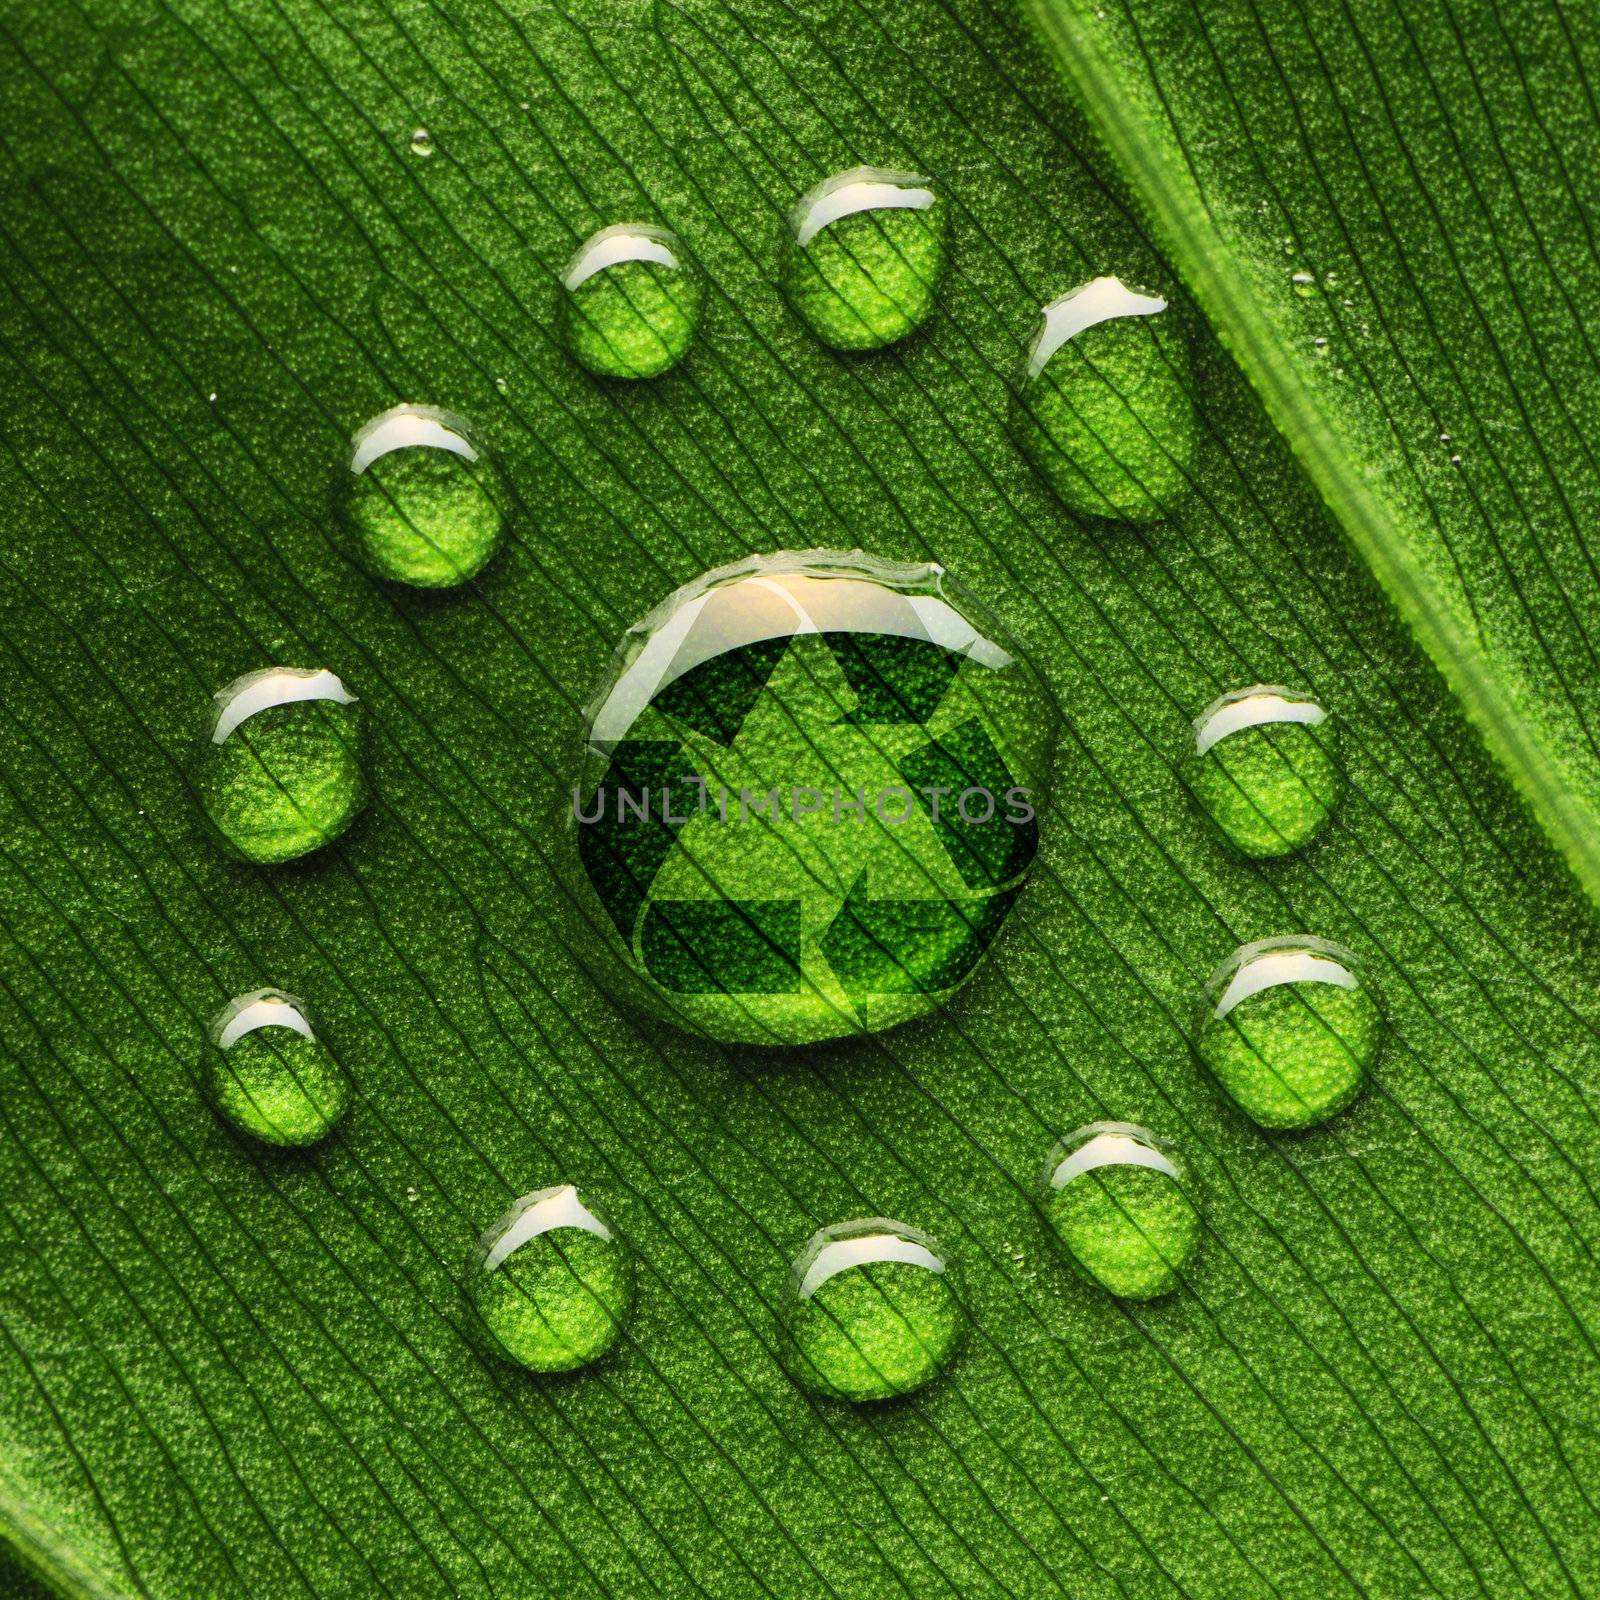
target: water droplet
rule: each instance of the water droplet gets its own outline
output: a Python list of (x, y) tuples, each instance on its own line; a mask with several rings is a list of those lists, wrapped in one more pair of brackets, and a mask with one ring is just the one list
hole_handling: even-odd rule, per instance
[(1318, 336), (1313, 339), (1313, 350), (1315, 355), (1319, 357), (1325, 356), (1328, 352), (1328, 339), (1322, 336)]
[(435, 145), (431, 134), (426, 127), (418, 127), (411, 134), (409, 147), (412, 154), (420, 158), (431, 157), (435, 152)]
[(1028, 354), (1026, 377), (1013, 402), (1013, 428), (1023, 451), (1070, 509), (1092, 515), (1137, 523), (1161, 518), (1185, 493), (1197, 435), (1187, 352), (1161, 298), (1131, 289), (1114, 277), (1099, 277), (1045, 306)]
[(1291, 282), (1297, 293), (1304, 297), (1309, 297), (1311, 289), (1315, 282), (1314, 275), (1308, 271), (1300, 270), (1291, 274)]
[(1351, 954), (1330, 942), (1306, 935), (1265, 939), (1242, 947), (1214, 974), (1202, 997), (1196, 1037), (1197, 1052), (1224, 1090), (1250, 1118), (1263, 1127), (1297, 1129), (1319, 1125), (1355, 1100), (1380, 1049), (1385, 1031), (1384, 1019)]
[(1050, 696), (1017, 644), (936, 565), (895, 565), (858, 552), (811, 551), (760, 556), (709, 573), (671, 596), (627, 634), (607, 680), (590, 706), (581, 771), (566, 797), (578, 902), (606, 952), (618, 994), (687, 1028), (721, 1040), (791, 1045), (884, 1028), (930, 1011), (970, 976), (1002, 926), (1035, 857), (1055, 722)]
[(430, 590), (457, 586), (479, 573), (499, 549), (504, 534), (510, 497), (505, 481), (478, 443), (469, 425), (457, 415), (428, 406), (402, 404), (371, 419), (354, 435), (347, 486), (347, 513), (361, 538), (368, 563), (383, 578)]
[(600, 1211), (570, 1184), (526, 1194), (484, 1234), (471, 1265), (468, 1291), (496, 1350), (533, 1372), (565, 1372), (590, 1364), (608, 1352), (619, 1339), (634, 1302), (634, 1276), (631, 1252)]
[(331, 670), (276, 667), (245, 674), (217, 693), (197, 759), (196, 783), (203, 808), (227, 849), (257, 864), (282, 863), (327, 845), (345, 831), (367, 802), (367, 788), (361, 764), (361, 717), (354, 697)]
[(494, 380), (497, 391), (503, 394), (507, 392), (509, 387), (507, 378), (502, 377), (498, 377)]
[(950, 1361), (964, 1333), (964, 1316), (952, 1287), (946, 1254), (930, 1236), (898, 1222), (874, 1218), (833, 1225), (816, 1232), (792, 1267), (787, 1306), (792, 1371), (798, 1381), (818, 1394), (851, 1402), (876, 1401), (912, 1393), (937, 1376)]
[(791, 216), (791, 237), (783, 265), (783, 288), (792, 307), (824, 344), (839, 350), (877, 350), (905, 337), (928, 321), (947, 265), (948, 208), (928, 179), (913, 174), (863, 166), (829, 176), (799, 199)]
[(1120, 1298), (1146, 1301), (1175, 1289), (1199, 1242), (1200, 1220), (1187, 1192), (1189, 1178), (1175, 1148), (1136, 1124), (1097, 1121), (1059, 1140), (1047, 1161), (1042, 1180), (1044, 1214), (1077, 1268), (1089, 1279)]
[(676, 366), (688, 350), (699, 324), (705, 296), (704, 280), (677, 237), (666, 228), (626, 222), (599, 230), (576, 252), (563, 273), (559, 331), (568, 350), (590, 373), (609, 378), (638, 379), (655, 377)]
[(1258, 685), (1224, 694), (1194, 720), (1194, 743), (1181, 771), (1189, 790), (1224, 837), (1242, 853), (1260, 859), (1282, 856), (1301, 848), (1323, 831), (1343, 790), (1334, 724), (1316, 699), (1279, 686)]
[(316, 1035), (304, 1002), (292, 995), (269, 987), (235, 997), (212, 1021), (206, 1075), (207, 1091), (218, 1112), (239, 1131), (275, 1146), (305, 1147), (324, 1139), (345, 1112), (348, 1088), (341, 1069)]

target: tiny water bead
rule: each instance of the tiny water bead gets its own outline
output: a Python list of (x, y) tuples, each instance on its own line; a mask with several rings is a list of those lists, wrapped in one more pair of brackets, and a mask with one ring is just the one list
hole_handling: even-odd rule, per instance
[(1209, 819), (1234, 847), (1247, 856), (1260, 859), (1282, 856), (1305, 846), (1325, 828), (1343, 791), (1334, 726), (1325, 709), (1313, 698), (1276, 685), (1257, 685), (1221, 696), (1194, 721), (1194, 744), (1182, 768), (1185, 783)]
[(927, 1384), (947, 1366), (962, 1339), (965, 1317), (952, 1287), (946, 1254), (930, 1236), (896, 1221), (874, 1218), (833, 1225), (817, 1232), (793, 1264), (787, 1308), (792, 1370), (797, 1381), (820, 1395), (852, 1402), (880, 1401), (911, 1393)]
[(462, 418), (430, 406), (402, 404), (371, 419), (353, 436), (347, 500), (348, 514), (362, 540), (367, 562), (382, 577), (419, 588), (440, 589), (460, 585), (481, 571), (501, 547), (510, 499), (507, 485)]
[(527, 1370), (542, 1373), (564, 1372), (587, 1366), (608, 1352), (618, 1342), (634, 1301), (634, 1272), (630, 1250), (601, 1213), (570, 1183), (523, 1195), (483, 1236), (469, 1272), (468, 1292), (496, 1350)]
[(235, 997), (212, 1021), (206, 1075), (207, 1092), (220, 1115), (237, 1130), (274, 1146), (307, 1147), (326, 1137), (345, 1112), (348, 1090), (343, 1072), (316, 1035), (304, 1002), (282, 990), (263, 988)]
[(1337, 945), (1310, 935), (1266, 939), (1241, 947), (1213, 976), (1202, 997), (1196, 1036), (1196, 1051), (1222, 1088), (1251, 1120), (1266, 1128), (1301, 1129), (1317, 1125), (1347, 1107), (1360, 1092), (1384, 1039), (1385, 1021), (1351, 954)]
[(1055, 718), (1049, 694), (1019, 648), (937, 565), (893, 565), (860, 552), (807, 551), (760, 556), (711, 572), (672, 595), (629, 633), (587, 715), (580, 770), (566, 797), (577, 900), (617, 995), (701, 1034), (731, 1042), (794, 1045), (885, 1028), (932, 1010), (972, 974), (1004, 923), (1036, 856)]
[(627, 222), (602, 229), (584, 243), (563, 273), (559, 326), (562, 339), (570, 354), (591, 373), (607, 378), (648, 379), (666, 372), (682, 361), (698, 329), (705, 298), (705, 281), (676, 236), (666, 228)]
[(913, 174), (862, 166), (826, 178), (797, 201), (791, 219), (791, 238), (784, 260), (782, 282), (789, 303), (822, 342), (836, 350), (874, 351), (905, 337), (928, 320), (947, 266), (948, 207), (927, 179)]
[(1175, 1290), (1196, 1250), (1200, 1233), (1199, 1217), (1187, 1191), (1187, 1174), (1175, 1149), (1145, 1129), (1130, 1123), (1096, 1122), (1063, 1138), (1051, 1153), (1043, 1173), (1042, 1204), (1046, 1219), (1080, 1273), (1123, 1300), (1148, 1300)]
[(1028, 352), (1024, 379), (1013, 400), (1012, 427), (1023, 452), (1069, 509), (1119, 521), (1143, 522), (1161, 519), (1186, 494), (1198, 431), (1187, 350), (1160, 297), (1132, 289), (1114, 276), (1100, 276), (1046, 305)]
[(416, 157), (425, 158), (433, 155), (436, 149), (432, 135), (426, 127), (418, 127), (411, 133), (409, 146), (411, 153)]
[(361, 758), (362, 723), (355, 697), (332, 671), (275, 666), (246, 674), (217, 693), (198, 759), (196, 782), (201, 803), (222, 843), (230, 852), (256, 864), (275, 864), (295, 859), (330, 843), (347, 829), (368, 800)]

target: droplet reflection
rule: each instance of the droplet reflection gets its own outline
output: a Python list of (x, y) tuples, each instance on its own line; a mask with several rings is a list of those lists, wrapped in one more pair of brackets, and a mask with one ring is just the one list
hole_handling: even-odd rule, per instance
[(569, 799), (578, 900), (602, 944), (618, 995), (719, 1040), (792, 1045), (888, 1027), (931, 1010), (970, 977), (1003, 925), (1036, 854), (1054, 723), (1051, 698), (1014, 641), (936, 565), (894, 565), (857, 552), (812, 551), (757, 557), (710, 573), (674, 594), (629, 633), (588, 715), (583, 764)]
[(564, 1184), (525, 1195), (484, 1234), (469, 1271), (468, 1291), (493, 1345), (501, 1353), (529, 1371), (544, 1373), (569, 1371), (590, 1364), (611, 1350), (620, 1338), (634, 1300), (634, 1274), (631, 1252), (600, 1211), (573, 1186)]
[(304, 1002), (280, 989), (262, 988), (234, 998), (212, 1020), (205, 1076), (208, 1093), (219, 1114), (241, 1132), (276, 1146), (303, 1147), (323, 1140), (344, 1114), (348, 1087), (342, 1071), (316, 1035)]
[(1025, 376), (1013, 403), (1013, 430), (1025, 455), (1070, 509), (1120, 521), (1144, 522), (1161, 518), (1187, 493), (1197, 434), (1187, 351), (1171, 323), (1165, 299), (1130, 288), (1115, 276), (1101, 276), (1046, 304), (1028, 351)]
[(1187, 1175), (1175, 1148), (1135, 1124), (1097, 1121), (1060, 1140), (1047, 1161), (1042, 1184), (1043, 1213), (1074, 1264), (1084, 1276), (1122, 1299), (1148, 1300), (1176, 1289), (1199, 1243), (1199, 1217), (1189, 1197)]
[(608, 378), (641, 379), (656, 377), (676, 366), (688, 351), (700, 322), (705, 296), (705, 283), (677, 236), (663, 227), (625, 222), (598, 231), (576, 252), (563, 273), (560, 330), (566, 349), (591, 373)]
[(355, 698), (334, 673), (325, 669), (274, 667), (242, 675), (213, 697), (211, 716), (197, 756), (196, 786), (203, 807), (222, 843), (230, 852), (258, 864), (282, 863), (327, 845), (346, 830), (367, 801), (367, 788), (361, 762), (361, 722)]
[(1184, 781), (1207, 816), (1233, 847), (1254, 858), (1272, 858), (1303, 848), (1325, 828), (1338, 802), (1342, 788), (1334, 725), (1325, 710), (1313, 697), (1274, 685), (1256, 685), (1221, 696), (1195, 720), (1193, 745), (1183, 768)]
[(793, 1265), (787, 1302), (793, 1372), (798, 1381), (822, 1396), (856, 1402), (882, 1400), (914, 1392), (946, 1368), (964, 1332), (964, 1317), (950, 1282), (947, 1257), (936, 1241), (918, 1230), (880, 1217), (832, 1225), (816, 1233)]
[(368, 563), (382, 577), (416, 587), (439, 590), (463, 583), (481, 571), (499, 549), (505, 530), (510, 493), (465, 419), (432, 406), (401, 404), (371, 419), (353, 436), (349, 468), (347, 512), (361, 538)]
[(1222, 1088), (1252, 1120), (1267, 1128), (1297, 1129), (1318, 1125), (1346, 1107), (1358, 1096), (1385, 1037), (1385, 1022), (1352, 954), (1337, 945), (1310, 935), (1266, 939), (1242, 947), (1219, 969), (1205, 989), (1199, 1013), (1195, 1048)]
[(930, 317), (947, 265), (947, 206), (928, 179), (913, 174), (863, 166), (830, 176), (798, 200), (791, 221), (791, 241), (784, 260), (783, 287), (792, 306), (823, 343), (840, 350), (875, 350), (908, 336)]

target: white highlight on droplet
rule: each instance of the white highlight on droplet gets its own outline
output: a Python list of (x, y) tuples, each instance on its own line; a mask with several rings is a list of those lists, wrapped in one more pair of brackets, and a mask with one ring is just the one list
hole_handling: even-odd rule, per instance
[(1102, 322), (1124, 317), (1154, 315), (1167, 310), (1168, 302), (1161, 297), (1136, 291), (1114, 276), (1100, 276), (1055, 299), (1041, 310), (1039, 326), (1029, 350), (1028, 377), (1036, 377), (1064, 344), (1086, 329)]
[(211, 742), (219, 746), (246, 720), (262, 711), (286, 704), (305, 701), (330, 700), (342, 704), (352, 704), (357, 700), (331, 670), (280, 667), (262, 669), (242, 676), (215, 694)]
[(591, 237), (572, 258), (564, 272), (562, 281), (567, 291), (574, 291), (592, 276), (612, 266), (631, 261), (649, 261), (675, 270), (682, 265), (673, 247), (677, 242), (670, 230), (646, 224), (621, 223), (604, 228)]
[(581, 1199), (575, 1186), (569, 1184), (534, 1192), (523, 1197), (490, 1231), (483, 1261), (484, 1269), (493, 1269), (529, 1241), (555, 1229), (577, 1228), (610, 1242), (614, 1237), (610, 1229)]
[(805, 1264), (796, 1290), (800, 1299), (807, 1299), (832, 1277), (856, 1267), (891, 1262), (907, 1263), (941, 1274), (947, 1269), (944, 1260), (928, 1237), (887, 1219), (875, 1218), (839, 1226), (853, 1230), (845, 1237), (828, 1237), (833, 1230), (825, 1230), (816, 1235), (802, 1260)]
[(1275, 723), (1294, 723), (1316, 726), (1328, 719), (1325, 709), (1315, 701), (1278, 686), (1262, 685), (1224, 695), (1194, 721), (1196, 754), (1203, 756), (1213, 746), (1235, 733), (1251, 727)]
[(469, 462), (478, 461), (478, 451), (470, 440), (467, 423), (450, 412), (429, 406), (402, 403), (371, 419), (357, 433), (352, 441), (351, 472), (359, 476), (377, 460), (394, 451), (422, 446), (441, 449), (459, 455)]
[(861, 166), (830, 176), (803, 195), (794, 207), (791, 220), (797, 244), (803, 248), (822, 230), (845, 217), (865, 211), (881, 209), (930, 209), (937, 199), (926, 178), (919, 175), (866, 166)]
[[(854, 552), (852, 565), (844, 568), (837, 553), (812, 551), (760, 556), (711, 572), (670, 596), (630, 632), (623, 649), (639, 648), (588, 715), (590, 745), (605, 753), (626, 734), (647, 705), (671, 683), (708, 659), (761, 641), (804, 634), (874, 633), (924, 639), (997, 672), (1012, 665), (1013, 656), (982, 634), (937, 590), (945, 570), (937, 564), (892, 564)], [(826, 559), (836, 563), (834, 572), (822, 568)]]
[(304, 1002), (287, 992), (271, 988), (263, 988), (236, 997), (220, 1010), (210, 1025), (211, 1036), (218, 1048), (225, 1051), (245, 1035), (266, 1027), (286, 1027), (309, 1040), (314, 1040), (315, 1034), (305, 1012)]
[(1060, 1189), (1084, 1174), (1105, 1166), (1122, 1165), (1138, 1166), (1161, 1172), (1177, 1180), (1180, 1175), (1175, 1165), (1153, 1141), (1153, 1136), (1135, 1124), (1098, 1123), (1079, 1130), (1064, 1142), (1070, 1143), (1086, 1135), (1090, 1135), (1056, 1166), (1050, 1176), (1050, 1187)]
[(1276, 940), (1245, 948), (1236, 956), (1237, 966), (1216, 1001), (1212, 1014), (1220, 1019), (1245, 1000), (1266, 989), (1280, 985), (1318, 982), (1352, 990), (1360, 987), (1359, 980), (1335, 946), (1308, 936), (1302, 940)]

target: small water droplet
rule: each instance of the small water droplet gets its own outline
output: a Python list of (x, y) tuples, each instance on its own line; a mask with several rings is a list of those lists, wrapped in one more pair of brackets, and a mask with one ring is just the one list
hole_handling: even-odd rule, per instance
[(1452, 436), (1447, 432), (1441, 432), (1439, 435), (1439, 442), (1443, 445), (1448, 446), (1452, 441)]
[(962, 1339), (965, 1319), (951, 1282), (947, 1255), (933, 1239), (918, 1230), (880, 1217), (827, 1226), (814, 1235), (792, 1266), (786, 1306), (792, 1370), (797, 1381), (820, 1395), (853, 1402), (878, 1401), (910, 1393), (926, 1385), (947, 1366)]
[(1187, 492), (1197, 433), (1187, 351), (1162, 299), (1130, 288), (1114, 277), (1100, 277), (1046, 305), (1029, 349), (1024, 380), (1013, 401), (1012, 427), (1023, 452), (1070, 509), (1120, 521), (1144, 522), (1162, 518)]
[(457, 586), (481, 572), (499, 548), (505, 531), (510, 494), (502, 477), (464, 419), (433, 407), (404, 403), (371, 419), (354, 436), (347, 483), (346, 513), (361, 538), (368, 563), (380, 576), (416, 587), (433, 589)]
[(418, 127), (411, 134), (409, 147), (412, 154), (420, 158), (431, 157), (435, 152), (435, 146), (432, 136), (426, 127)]
[(1359, 1094), (1383, 1043), (1385, 1021), (1351, 954), (1331, 942), (1307, 935), (1265, 939), (1242, 947), (1214, 974), (1203, 994), (1197, 1022), (1196, 1050), (1219, 1084), (1246, 1115), (1263, 1127), (1293, 1129), (1314, 1127), (1348, 1106)]
[(704, 280), (677, 236), (663, 227), (625, 222), (599, 230), (576, 252), (563, 273), (559, 325), (565, 347), (588, 371), (604, 378), (649, 379), (669, 371), (683, 359), (698, 329), (705, 297)]
[(1329, 821), (1342, 789), (1334, 724), (1316, 699), (1276, 685), (1257, 685), (1223, 694), (1194, 721), (1194, 742), (1181, 770), (1188, 789), (1224, 837), (1243, 854), (1260, 859), (1282, 856), (1303, 847), (1318, 835)]
[(1322, 357), (1327, 356), (1329, 340), (1325, 337), (1318, 336), (1313, 339), (1313, 351), (1315, 356)]
[(496, 389), (502, 394), (507, 392), (509, 386), (506, 378), (498, 376), (495, 380)]
[(632, 1252), (599, 1210), (571, 1184), (526, 1194), (483, 1235), (469, 1271), (468, 1291), (495, 1349), (525, 1369), (541, 1373), (569, 1371), (590, 1364), (611, 1350), (621, 1335), (635, 1299)]
[(671, 596), (629, 632), (591, 708), (580, 768), (566, 801), (575, 899), (605, 947), (601, 962), (619, 996), (694, 1031), (725, 1041), (793, 1045), (886, 1028), (938, 1007), (972, 974), (1004, 924), (1036, 854), (1055, 722), (1052, 700), (1018, 644), (937, 565), (892, 564), (858, 552), (805, 551), (759, 556), (709, 573)]
[(791, 215), (791, 238), (784, 259), (782, 284), (791, 306), (822, 342), (837, 350), (877, 350), (905, 337), (928, 321), (947, 266), (947, 206), (929, 180), (914, 174), (864, 166), (832, 175), (802, 196)]
[(1291, 282), (1296, 292), (1303, 297), (1309, 297), (1315, 282), (1314, 276), (1310, 271), (1300, 270), (1292, 273)]
[(263, 988), (236, 997), (212, 1019), (205, 1080), (209, 1096), (218, 1113), (239, 1131), (277, 1147), (305, 1147), (324, 1139), (343, 1115), (348, 1097), (345, 1076), (316, 1034), (304, 1002), (282, 990)]
[(1461, 466), (1463, 458), (1459, 453), (1450, 455), (1449, 461), (1452, 466)]
[(1200, 1218), (1188, 1195), (1188, 1176), (1175, 1148), (1136, 1124), (1097, 1121), (1059, 1140), (1048, 1158), (1042, 1178), (1042, 1206), (1048, 1222), (1080, 1273), (1121, 1299), (1148, 1300), (1175, 1289), (1199, 1242)]
[(335, 674), (325, 669), (274, 667), (243, 675), (216, 694), (196, 759), (196, 786), (204, 809), (225, 848), (258, 865), (286, 862), (320, 848), (340, 836), (364, 807), (368, 794), (361, 761), (362, 721), (354, 697)]

